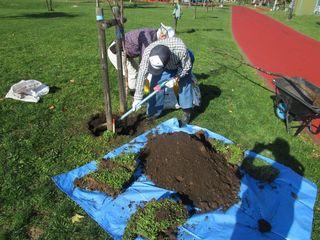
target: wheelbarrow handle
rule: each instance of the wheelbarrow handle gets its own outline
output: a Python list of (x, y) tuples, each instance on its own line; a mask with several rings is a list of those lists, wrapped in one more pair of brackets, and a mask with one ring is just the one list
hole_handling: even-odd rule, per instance
[(167, 80), (161, 83), (161, 84), (154, 88), (154, 91), (146, 97), (139, 102), (135, 108), (131, 108), (131, 109), (121, 116), (119, 120), (121, 121), (123, 120), (132, 113), (136, 111), (138, 109), (146, 102), (151, 98), (165, 86), (165, 84), (171, 80), (171, 78)]

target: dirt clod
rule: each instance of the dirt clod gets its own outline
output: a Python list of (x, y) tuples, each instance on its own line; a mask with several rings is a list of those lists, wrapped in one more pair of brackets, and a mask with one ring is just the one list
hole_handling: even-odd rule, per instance
[(184, 203), (191, 203), (203, 212), (220, 208), (225, 210), (238, 201), (237, 195), (240, 185), (240, 180), (237, 173), (238, 168), (230, 164), (212, 148), (211, 144), (205, 139), (204, 134), (200, 132), (195, 135), (190, 135), (182, 132), (176, 133), (150, 136), (147, 144), (141, 157), (145, 168), (146, 175), (150, 177), (158, 186), (178, 192), (184, 201)]
[(270, 232), (272, 228), (270, 223), (267, 221), (263, 219), (259, 219), (258, 222), (259, 231), (262, 233), (269, 232)]

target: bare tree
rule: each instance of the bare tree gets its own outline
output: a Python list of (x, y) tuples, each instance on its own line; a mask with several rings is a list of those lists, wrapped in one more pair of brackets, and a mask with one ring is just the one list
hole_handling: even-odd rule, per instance
[(54, 11), (53, 6), (53, 1), (51, 0), (46, 0), (46, 4), (48, 11)]

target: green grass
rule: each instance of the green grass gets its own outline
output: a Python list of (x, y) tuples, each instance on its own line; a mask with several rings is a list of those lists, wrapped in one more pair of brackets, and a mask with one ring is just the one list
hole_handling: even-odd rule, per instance
[[(112, 162), (116, 164), (114, 169), (105, 169), (101, 167), (99, 167), (98, 171), (88, 175), (89, 176), (93, 178), (99, 182), (104, 183), (115, 189), (121, 191), (125, 183), (129, 182), (129, 181), (133, 174), (136, 166), (136, 162), (137, 154), (122, 154), (114, 158), (107, 160)], [(102, 160), (100, 161), (104, 161), (106, 160)]]
[(274, 12), (268, 12), (268, 15), (274, 18), (279, 21), (280, 21), (289, 26), (302, 33), (319, 41), (320, 39), (320, 16), (318, 15), (293, 16), (292, 20), (288, 20), (288, 18), (287, 14), (283, 11), (278, 11)]
[(240, 165), (243, 160), (244, 156), (243, 151), (245, 150), (238, 144), (226, 144), (220, 141), (212, 139), (209, 139), (209, 141), (217, 152), (225, 157), (229, 163), (233, 164), (237, 164)]
[[(130, 137), (123, 137), (118, 141), (106, 141), (104, 137), (94, 138), (87, 132), (86, 123), (92, 114), (103, 111), (103, 97), (100, 71), (94, 1), (55, 1), (55, 13), (47, 14), (44, 1), (20, 0), (0, 1), (0, 67), (0, 91), (3, 98), (11, 85), (22, 79), (37, 79), (56, 89), (55, 93), (47, 94), (38, 104), (33, 104), (4, 99), (0, 99), (0, 233), (10, 239), (29, 239), (28, 232), (33, 227), (39, 227), (44, 231), (42, 239), (103, 239), (108, 235), (71, 200), (58, 190), (52, 181), (51, 177), (78, 167), (94, 159), (100, 159), (107, 152), (124, 143), (129, 141)], [(194, 70), (198, 77), (203, 97), (203, 105), (192, 123), (224, 135), (247, 149), (255, 150), (295, 169), (319, 186), (320, 170), (320, 147), (314, 144), (306, 133), (302, 133), (298, 138), (287, 134), (283, 123), (274, 116), (272, 101), (270, 97), (273, 93), (265, 89), (263, 80), (251, 69), (244, 66), (239, 66), (230, 58), (222, 58), (210, 52), (210, 48), (220, 48), (238, 55), (239, 51), (232, 37), (230, 12), (229, 8), (209, 10), (207, 13), (202, 7), (197, 7), (197, 20), (193, 20), (193, 9), (183, 8), (184, 13), (178, 24), (178, 34), (195, 54), (196, 59)], [(172, 26), (171, 6), (161, 5), (143, 5), (143, 7), (126, 8), (127, 23), (126, 30), (144, 27), (158, 27), (160, 22)], [(113, 111), (117, 111), (119, 105), (115, 69), (109, 64)], [(318, 239), (320, 235), (320, 206), (318, 200), (315, 209), (313, 240)], [(311, 34), (314, 30), (313, 23), (294, 21), (287, 23), (296, 28), (302, 25), (306, 29), (311, 29), (305, 34)], [(181, 111), (174, 111), (159, 119), (158, 122), (182, 115)], [(70, 219), (76, 213), (87, 216), (80, 222), (73, 225)], [(107, 41), (111, 42), (114, 37), (114, 29), (107, 29)], [(55, 108), (49, 109), (52, 104)], [(106, 15), (110, 15), (106, 9)]]
[[(166, 233), (167, 229), (174, 229), (178, 226), (183, 224), (187, 218), (187, 212), (184, 206), (169, 199), (165, 199), (158, 201), (152, 201), (146, 204), (143, 208), (139, 208), (136, 213), (133, 214), (128, 222), (123, 239), (128, 240), (134, 239), (138, 236), (144, 237), (145, 239), (154, 240), (159, 239), (159, 235), (162, 233)], [(159, 220), (156, 216), (160, 213), (164, 213), (167, 215)]]

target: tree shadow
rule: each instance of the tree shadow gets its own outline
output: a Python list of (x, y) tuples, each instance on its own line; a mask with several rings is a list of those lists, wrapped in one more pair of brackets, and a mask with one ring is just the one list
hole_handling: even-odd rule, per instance
[(181, 34), (182, 33), (186, 33), (190, 34), (191, 33), (195, 33), (196, 31), (200, 32), (198, 31), (203, 31), (207, 32), (212, 31), (224, 31), (224, 29), (220, 28), (204, 28), (200, 29), (190, 28), (192, 29), (187, 29), (177, 32)]
[(204, 83), (200, 83), (199, 86), (201, 94), (201, 105), (198, 107), (196, 109), (194, 113), (193, 119), (196, 119), (200, 114), (204, 113), (206, 109), (209, 105), (210, 101), (220, 96), (221, 94), (221, 89), (216, 86), (203, 84)]
[(160, 6), (156, 5), (151, 5), (148, 3), (127, 3), (126, 5), (125, 3), (125, 8), (127, 9), (131, 9), (144, 8), (142, 9), (149, 8), (160, 8)]
[(76, 14), (72, 14), (61, 12), (44, 12), (42, 13), (30, 13), (19, 15), (14, 16), (10, 16), (0, 17), (0, 18), (5, 19), (12, 19), (29, 18), (33, 18), (37, 19), (46, 18), (60, 18), (58, 17), (71, 18), (79, 16)]
[(241, 63), (238, 67), (234, 68), (231, 67), (217, 62), (216, 63), (222, 67), (224, 67), (226, 69), (230, 70), (238, 75), (242, 78), (249, 81), (250, 82), (255, 85), (269, 92), (273, 93), (275, 92), (271, 90), (264, 86), (249, 78), (245, 75), (238, 71), (236, 68), (238, 68), (242, 65)]

